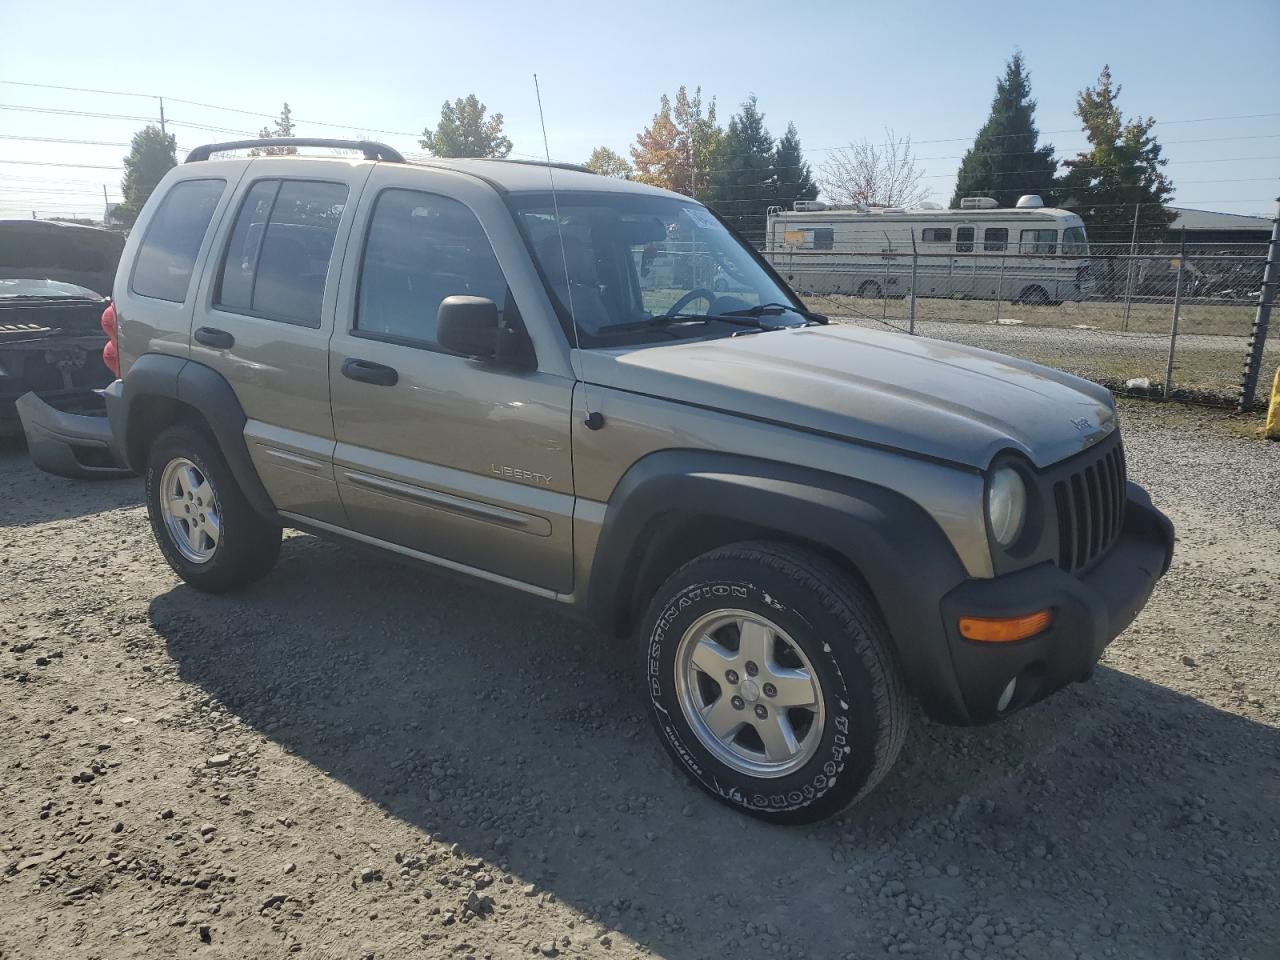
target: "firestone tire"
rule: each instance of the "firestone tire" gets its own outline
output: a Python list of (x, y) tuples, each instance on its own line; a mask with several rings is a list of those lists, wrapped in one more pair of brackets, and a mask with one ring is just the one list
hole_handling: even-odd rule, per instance
[[(753, 542), (717, 549), (688, 563), (663, 584), (649, 607), (642, 629), (642, 669), (653, 718), (665, 748), (696, 784), (721, 802), (757, 818), (784, 824), (808, 823), (829, 817), (865, 796), (890, 770), (902, 746), (908, 725), (908, 695), (886, 626), (867, 590), (835, 565), (805, 550), (770, 542)], [(814, 707), (775, 709), (787, 688), (780, 679), (771, 698), (746, 684), (745, 639), (763, 629), (777, 662), (770, 666), (758, 664), (753, 679), (808, 677), (815, 682)], [(797, 751), (792, 760), (775, 763), (768, 746), (778, 742), (777, 731), (767, 732), (783, 711), (791, 728)], [(744, 723), (729, 742), (720, 737), (711, 718), (736, 722), (720, 699), (722, 695), (755, 726), (755, 733)], [(708, 673), (691, 661), (711, 657), (715, 669)], [(723, 678), (711, 678), (723, 666)]]
[[(193, 588), (210, 594), (234, 591), (258, 580), (274, 566), (281, 548), (282, 528), (263, 519), (247, 501), (211, 434), (199, 424), (183, 423), (163, 431), (151, 445), (145, 472), (145, 494), (150, 522), (159, 548), (176, 574)], [(182, 535), (193, 523), (217, 531), (216, 539), (207, 535), (196, 544)], [(184, 512), (180, 501), (189, 499), (191, 508)], [(216, 524), (205, 524), (212, 517)]]

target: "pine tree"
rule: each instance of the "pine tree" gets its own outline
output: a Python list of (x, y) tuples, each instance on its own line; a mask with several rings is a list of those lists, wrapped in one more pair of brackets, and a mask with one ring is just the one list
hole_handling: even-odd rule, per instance
[(506, 158), (512, 150), (512, 142), (503, 133), (503, 115), (497, 112), (486, 118), (487, 107), (473, 93), (464, 98), (457, 98), (451, 103), (446, 101), (442, 106), (440, 119), (436, 127), (424, 129), (423, 138), (419, 141), (422, 147), (437, 157)]
[(1030, 76), (1020, 52), (1015, 52), (1007, 64), (1004, 78), (998, 79), (990, 114), (961, 163), (951, 206), (958, 209), (962, 197), (983, 196), (995, 198), (1001, 207), (1013, 207), (1021, 195), (1038, 194), (1050, 206), (1054, 201), (1057, 163), (1052, 145), (1040, 145), (1034, 117), (1036, 102), (1030, 95)]
[(1131, 234), (1136, 204), (1140, 204), (1138, 233), (1139, 239), (1160, 240), (1177, 215), (1164, 206), (1173, 193), (1173, 185), (1162, 170), (1166, 163), (1161, 147), (1151, 132), (1156, 121), (1150, 117), (1125, 120), (1116, 103), (1122, 88), (1113, 82), (1108, 65), (1104, 67), (1095, 87), (1086, 87), (1079, 95), (1076, 108), (1091, 148), (1065, 163), (1069, 170), (1062, 182), (1063, 205), (1080, 214), (1090, 235), (1096, 241), (1127, 240)]
[[(258, 136), (263, 139), (270, 138), (294, 138), (294, 123), (291, 118), (291, 111), (289, 104), (285, 102), (278, 118), (272, 126), (265, 126), (260, 129)], [(250, 151), (250, 155), (254, 156), (265, 155), (297, 155), (297, 147), (270, 147), (256, 148)]]
[(777, 202), (774, 142), (765, 125), (764, 115), (759, 111), (756, 97), (752, 94), (741, 106), (740, 112), (731, 118), (716, 159), (716, 168), (711, 175), (707, 197), (708, 204), (749, 240), (760, 240), (764, 238), (767, 208)]
[(122, 182), (123, 201), (113, 210), (113, 215), (123, 223), (131, 226), (136, 220), (146, 202), (163, 176), (176, 164), (176, 139), (174, 135), (162, 133), (158, 125), (148, 125), (132, 137), (130, 154), (124, 158), (125, 175)]
[(785, 210), (791, 210), (796, 200), (816, 200), (818, 191), (809, 165), (804, 159), (795, 124), (790, 123), (783, 137), (778, 141), (773, 157), (776, 202)]

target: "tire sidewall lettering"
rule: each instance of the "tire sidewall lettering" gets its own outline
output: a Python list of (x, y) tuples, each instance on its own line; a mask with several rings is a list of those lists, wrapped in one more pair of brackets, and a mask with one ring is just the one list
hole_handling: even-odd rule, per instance
[[(785, 606), (784, 590), (767, 592), (757, 585), (746, 581), (706, 580), (682, 588), (658, 611), (647, 639), (644, 657), (647, 689), (660, 732), (677, 759), (702, 786), (728, 803), (747, 809), (781, 813), (802, 808), (822, 798), (843, 775), (849, 758), (850, 699), (840, 667), (828, 643), (814, 640), (815, 629), (796, 609)], [(674, 651), (688, 623), (719, 606), (741, 606), (783, 623), (793, 638), (804, 644), (805, 651), (820, 674), (826, 702), (827, 723), (821, 752), (798, 772), (778, 778), (775, 785), (763, 778), (751, 778), (736, 773), (719, 762), (696, 741), (674, 696)]]

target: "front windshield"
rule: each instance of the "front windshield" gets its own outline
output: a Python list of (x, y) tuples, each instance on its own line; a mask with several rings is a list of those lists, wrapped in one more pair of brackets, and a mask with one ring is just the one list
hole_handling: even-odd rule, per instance
[(570, 334), (570, 316), (576, 318), (581, 346), (608, 347), (692, 337), (727, 336), (742, 332), (743, 326), (726, 315), (770, 304), (785, 305), (784, 310), (773, 310), (765, 328), (803, 323), (804, 319), (790, 310), (797, 302), (716, 218), (694, 201), (638, 193), (566, 191), (558, 194), (559, 230), (556, 221), (556, 204), (550, 192), (515, 195), (510, 199), (517, 219)]
[(1072, 226), (1066, 228), (1063, 232), (1062, 250), (1065, 255), (1088, 255), (1088, 247), (1084, 226)]
[(45, 279), (0, 279), (0, 298), (75, 298), (100, 300), (99, 294), (85, 288), (69, 283)]

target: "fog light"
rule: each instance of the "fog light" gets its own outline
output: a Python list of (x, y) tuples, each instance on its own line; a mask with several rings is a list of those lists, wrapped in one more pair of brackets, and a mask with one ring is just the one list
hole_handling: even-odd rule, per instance
[(1006, 685), (999, 698), (997, 704), (997, 712), (1003, 712), (1009, 705), (1013, 697), (1016, 685), (1016, 677)]
[(958, 621), (958, 628), (961, 635), (967, 639), (984, 642), (1001, 643), (1018, 641), (1045, 631), (1052, 621), (1052, 610), (1046, 609), (1035, 613), (1018, 617), (1002, 618), (961, 617)]

